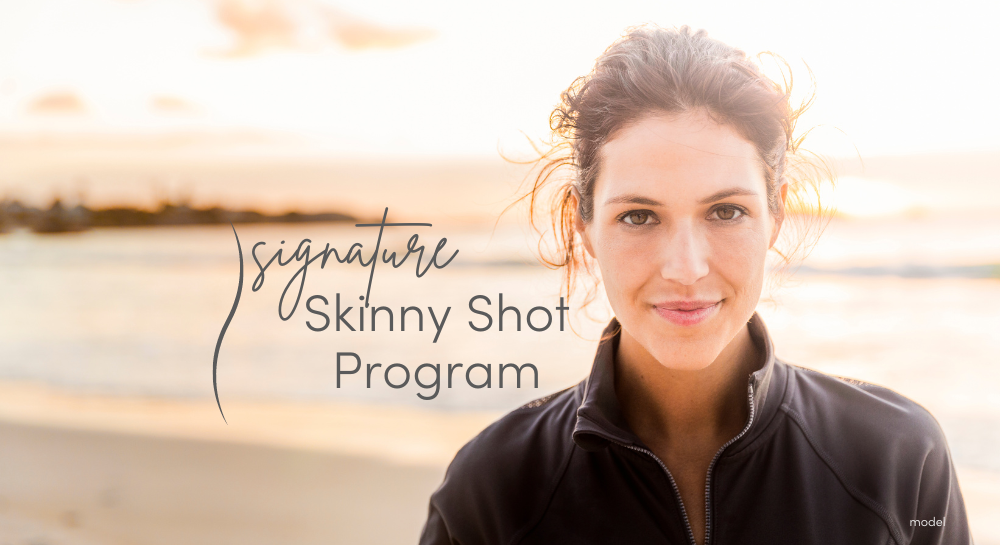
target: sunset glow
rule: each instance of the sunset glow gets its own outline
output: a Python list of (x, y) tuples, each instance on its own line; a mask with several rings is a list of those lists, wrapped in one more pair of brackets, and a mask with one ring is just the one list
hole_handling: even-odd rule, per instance
[[(997, 7), (977, 4), (974, 9), (898, 9), (887, 3), (790, 4), (698, 6), (690, 3), (626, 2), (613, 13), (598, 5), (528, 2), (476, 7), (449, 0), (424, 3), (303, 0), (40, 0), (0, 5), (0, 134), (64, 133), (247, 129), (292, 132), (323, 141), (339, 154), (494, 154), (497, 148), (526, 149), (522, 134), (545, 137), (547, 116), (560, 93), (627, 25), (645, 22), (699, 27), (752, 53), (773, 49), (793, 64), (796, 93), (805, 93), (809, 85), (805, 63), (816, 73), (818, 97), (812, 112), (803, 119), (801, 128), (820, 125), (810, 138), (812, 147), (831, 154), (903, 153), (947, 149), (986, 149), (1000, 144), (992, 128), (1000, 117), (989, 90), (996, 87), (997, 75), (964, 51), (988, 50), (987, 21), (995, 20)], [(912, 48), (933, 27), (936, 38), (934, 50)], [(954, 81), (961, 81), (962, 101), (947, 100)]]

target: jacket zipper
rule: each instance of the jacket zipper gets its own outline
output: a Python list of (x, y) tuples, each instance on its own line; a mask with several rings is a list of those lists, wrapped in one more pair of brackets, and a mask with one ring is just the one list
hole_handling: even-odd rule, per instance
[[(705, 508), (706, 515), (705, 538), (704, 545), (709, 545), (711, 516), (710, 505), (710, 495), (711, 473), (717, 460), (725, 449), (744, 435), (752, 425), (754, 417), (753, 383), (748, 384), (749, 418), (743, 430), (719, 449), (710, 463), (707, 474), (705, 494), (706, 502)], [(664, 471), (668, 478), (681, 509), (682, 516), (691, 545), (697, 545), (683, 501), (675, 481), (666, 465), (650, 450), (613, 440), (616, 445), (635, 451), (645, 453), (654, 459)]]
[(748, 420), (742, 431), (726, 443), (719, 449), (710, 463), (706, 477), (705, 496), (705, 515), (706, 517), (704, 545), (709, 545), (710, 541), (711, 523), (711, 500), (710, 496), (712, 471), (716, 462), (726, 448), (739, 439), (748, 431), (753, 422), (755, 414), (755, 410), (753, 394), (753, 383), (751, 382), (748, 386), (749, 416)]
[(667, 476), (680, 506), (683, 519), (691, 545), (697, 545), (683, 501), (678, 488), (674, 479), (666, 466), (653, 452), (646, 449), (612, 440), (612, 441), (620, 446), (639, 452), (645, 453), (654, 459), (663, 469)]

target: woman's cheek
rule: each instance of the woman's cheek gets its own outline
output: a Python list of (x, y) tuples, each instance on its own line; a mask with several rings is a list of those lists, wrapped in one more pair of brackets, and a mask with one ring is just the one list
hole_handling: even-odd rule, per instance
[(766, 226), (757, 221), (753, 221), (737, 227), (731, 227), (718, 230), (716, 238), (719, 244), (726, 247), (726, 252), (730, 255), (736, 256), (742, 261), (751, 261), (766, 252), (767, 246)]
[(603, 240), (597, 259), (606, 292), (616, 314), (626, 314), (631, 312), (640, 291), (649, 261), (643, 256), (648, 256), (648, 243), (639, 237), (607, 236)]
[(718, 261), (720, 268), (719, 272), (726, 278), (738, 294), (747, 298), (752, 298), (762, 285), (763, 269), (762, 265), (766, 257), (767, 247), (767, 238), (757, 225), (750, 225), (745, 229), (735, 230), (726, 234), (719, 241), (720, 247), (725, 249), (718, 254), (723, 257)]

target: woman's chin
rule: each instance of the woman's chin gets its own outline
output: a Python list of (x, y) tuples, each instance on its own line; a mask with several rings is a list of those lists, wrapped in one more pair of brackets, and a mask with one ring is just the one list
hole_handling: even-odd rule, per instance
[(710, 366), (717, 358), (720, 351), (713, 348), (693, 346), (686, 349), (677, 345), (692, 344), (689, 342), (669, 343), (664, 345), (661, 340), (658, 347), (653, 347), (650, 353), (663, 367), (674, 370), (685, 371), (700, 371)]

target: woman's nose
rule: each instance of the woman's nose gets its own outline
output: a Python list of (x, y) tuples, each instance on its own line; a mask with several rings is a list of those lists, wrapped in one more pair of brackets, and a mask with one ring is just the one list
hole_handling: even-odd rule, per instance
[(662, 246), (659, 253), (662, 260), (661, 275), (664, 279), (675, 281), (684, 285), (691, 285), (707, 275), (709, 271), (707, 242), (704, 237), (690, 221), (676, 222), (669, 231), (666, 240), (662, 241)]

